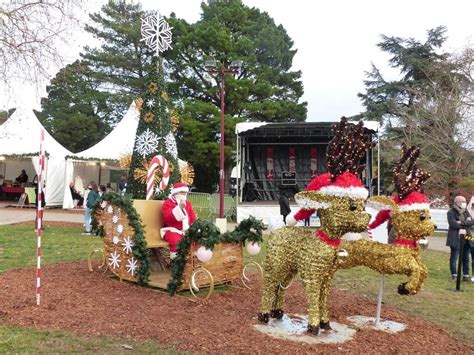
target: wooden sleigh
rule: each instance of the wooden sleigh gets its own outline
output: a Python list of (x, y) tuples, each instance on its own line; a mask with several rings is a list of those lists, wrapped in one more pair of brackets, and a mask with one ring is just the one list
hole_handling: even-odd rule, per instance
[[(212, 294), (214, 286), (229, 283), (236, 280), (241, 279), (245, 287), (250, 288), (247, 284), (248, 279), (245, 273), (247, 268), (253, 264), (262, 275), (262, 269), (258, 263), (251, 262), (244, 266), (242, 243), (220, 243), (214, 246), (212, 258), (207, 262), (203, 263), (193, 254), (198, 246), (192, 245), (187, 256), (181, 284), (177, 291), (189, 289), (192, 294), (196, 296), (195, 291), (205, 288), (207, 289), (207, 298)], [(92, 251), (89, 256), (88, 262), (89, 272), (94, 270), (93, 261), (95, 253), (101, 254), (101, 263), (99, 269), (108, 270), (121, 280), (137, 282), (136, 272), (136, 262), (133, 258), (132, 250), (128, 247), (136, 232), (129, 222), (128, 214), (122, 209), (110, 202), (103, 201), (101, 208), (97, 208), (95, 214), (96, 219), (103, 227), (104, 232), (103, 241), (103, 248)], [(133, 206), (139, 216), (142, 225), (150, 262), (150, 273), (147, 285), (161, 289), (166, 289), (172, 276), (171, 270), (167, 264), (163, 255), (169, 254), (169, 247), (167, 242), (161, 238), (160, 231), (162, 227), (161, 214), (161, 208), (163, 201), (155, 200), (133, 200)]]

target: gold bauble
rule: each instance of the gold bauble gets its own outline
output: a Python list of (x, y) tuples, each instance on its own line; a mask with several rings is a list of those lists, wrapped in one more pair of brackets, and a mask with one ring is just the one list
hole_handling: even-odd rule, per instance
[(148, 87), (151, 93), (153, 94), (157, 92), (159, 87), (158, 88), (158, 84), (154, 82), (151, 82)]
[(149, 112), (147, 112), (144, 116), (144, 121), (148, 123), (153, 121), (155, 119), (155, 115), (153, 113)]
[(177, 130), (179, 126), (179, 117), (177, 113), (174, 109), (170, 109), (169, 111), (170, 115), (171, 127), (172, 132), (175, 133)]
[(164, 91), (162, 93), (161, 91), (161, 96), (164, 101), (167, 102), (169, 101), (169, 97), (167, 93)]

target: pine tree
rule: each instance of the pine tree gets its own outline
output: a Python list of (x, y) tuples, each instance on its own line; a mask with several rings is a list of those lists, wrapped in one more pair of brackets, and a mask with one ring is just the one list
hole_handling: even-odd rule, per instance
[[(162, 70), (161, 59), (154, 59), (157, 63), (157, 69), (149, 78), (147, 87), (140, 99), (136, 99), (136, 103), (140, 110), (140, 118), (136, 134), (135, 142), (129, 171), (128, 182), (128, 191), (132, 194), (134, 198), (143, 199), (146, 197), (146, 177), (149, 164), (153, 157), (157, 155), (161, 155), (165, 157), (170, 165), (171, 174), (168, 186), (165, 191), (161, 191), (156, 197), (161, 200), (168, 195), (171, 185), (180, 179), (178, 161), (178, 155), (176, 141), (174, 136), (177, 126), (173, 112), (169, 105), (169, 101)], [(162, 173), (162, 169), (159, 168), (155, 173), (155, 186), (161, 179)]]

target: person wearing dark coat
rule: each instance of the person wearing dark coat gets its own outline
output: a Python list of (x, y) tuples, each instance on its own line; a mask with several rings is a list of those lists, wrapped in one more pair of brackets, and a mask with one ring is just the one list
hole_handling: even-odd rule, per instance
[[(460, 252), (461, 246), (461, 235), (471, 235), (470, 229), (474, 224), (473, 220), (466, 208), (466, 199), (462, 196), (457, 196), (454, 200), (454, 206), (447, 213), (448, 225), (449, 225), (446, 245), (450, 247), (451, 251), (450, 258), (450, 270), (453, 281), (457, 278), (457, 267), (456, 262)], [(474, 245), (473, 241), (466, 240), (463, 249), (462, 256), (463, 281), (472, 281), (469, 275), (469, 260), (470, 248)]]
[(15, 179), (15, 183), (16, 182), (20, 184), (23, 184), (28, 182), (28, 174), (27, 176), (25, 169), (21, 170), (21, 174)]
[(286, 226), (286, 218), (291, 212), (291, 210), (289, 204), (289, 199), (285, 191), (283, 190), (281, 191), (280, 192), (279, 202), (280, 208), (280, 213), (283, 217), (283, 221)]

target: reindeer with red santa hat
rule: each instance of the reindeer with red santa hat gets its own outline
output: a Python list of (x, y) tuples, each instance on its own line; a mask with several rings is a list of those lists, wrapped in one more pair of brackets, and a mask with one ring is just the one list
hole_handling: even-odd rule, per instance
[[(435, 226), (430, 218), (429, 201), (426, 195), (419, 191), (430, 176), (430, 174), (418, 168), (416, 162), (420, 153), (420, 147), (407, 147), (402, 144), (402, 155), (392, 171), (397, 194), (390, 198), (385, 196), (376, 196), (369, 199), (367, 204), (379, 211), (374, 221), (368, 227), (374, 229), (385, 222), (390, 221), (396, 237), (391, 244), (385, 244), (363, 239), (343, 242), (342, 247), (348, 252), (348, 256), (339, 259), (339, 267), (344, 269), (359, 266), (365, 266), (384, 274), (399, 274), (408, 276), (408, 282), (403, 283), (398, 286), (398, 292), (403, 295), (416, 294), (420, 289), (428, 274), (427, 268), (423, 263), (420, 256), (420, 242), (433, 233)], [(403, 167), (407, 161), (406, 171), (402, 171)]]
[(302, 209), (292, 218), (293, 222), (307, 218), (318, 209), (320, 213), (321, 229), (314, 233), (311, 229), (291, 226), (280, 229), (273, 233), (268, 240), (264, 271), (262, 302), (258, 319), (266, 324), (270, 317), (280, 319), (283, 315), (283, 308), (285, 288), (298, 273), (301, 277), (308, 296), (309, 307), (308, 332), (317, 335), (320, 329), (330, 330), (327, 302), (332, 277), (337, 268), (337, 258), (341, 238), (345, 233), (365, 231), (370, 217), (364, 210), (364, 203), (369, 193), (357, 176), (365, 166), (361, 164), (368, 148), (371, 144), (369, 136), (365, 134), (362, 122), (357, 125), (351, 124), (344, 118), (334, 128), (334, 135), (326, 151), (328, 172), (313, 179), (309, 184), (306, 191), (296, 194), (295, 199)]

